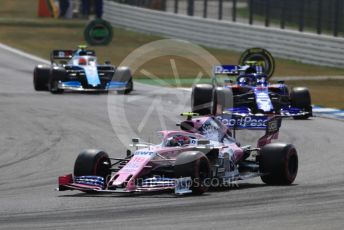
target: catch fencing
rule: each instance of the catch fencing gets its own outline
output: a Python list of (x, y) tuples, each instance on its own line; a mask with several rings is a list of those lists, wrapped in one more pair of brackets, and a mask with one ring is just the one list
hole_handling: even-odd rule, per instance
[(164, 11), (193, 16), (238, 22), (254, 25), (261, 25), (267, 27), (273, 26), (283, 29), (287, 28), (297, 30), (301, 32), (305, 31), (320, 34), (330, 34), (334, 36), (344, 36), (344, 18), (342, 12), (344, 12), (344, 1), (340, 0), (112, 0), (120, 3), (157, 10)]
[[(340, 37), (336, 37), (306, 32), (300, 32), (296, 30), (282, 29), (275, 27), (268, 27), (224, 20), (212, 19), (194, 15), (190, 16), (186, 14), (177, 14), (172, 12), (157, 10), (153, 10), (142, 7), (137, 7), (112, 1), (104, 1), (104, 19), (108, 20), (114, 25), (129, 28), (148, 33), (159, 34), (163, 36), (188, 40), (200, 44), (212, 47), (241, 51), (251, 47), (260, 47), (268, 49), (274, 56), (299, 61), (306, 63), (344, 68), (344, 39)], [(157, 4), (154, 8), (161, 8), (161, 5)], [(168, 8), (165, 4), (164, 8)]]

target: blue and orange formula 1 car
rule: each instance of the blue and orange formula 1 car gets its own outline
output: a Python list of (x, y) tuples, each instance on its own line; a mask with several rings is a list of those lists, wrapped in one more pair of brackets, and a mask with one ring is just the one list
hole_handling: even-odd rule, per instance
[(193, 86), (192, 93), (192, 111), (204, 114), (216, 114), (224, 112), (235, 114), (277, 114), (286, 117), (293, 117), (296, 119), (306, 119), (312, 116), (311, 98), (308, 89), (303, 87), (299, 87), (293, 88), (290, 93), (287, 85), (282, 81), (272, 84), (268, 81), (274, 71), (274, 62), (270, 53), (263, 49), (256, 48), (247, 50), (240, 59), (240, 65), (224, 65), (214, 66), (213, 73), (213, 84), (198, 84)]
[[(187, 119), (179, 124), (181, 129), (176, 131), (161, 131), (162, 141), (158, 144), (151, 144), (142, 142), (138, 139), (133, 139), (134, 152), (128, 151), (126, 159), (112, 158), (105, 152), (98, 150), (87, 150), (79, 154), (74, 164), (74, 173), (60, 176), (58, 180), (58, 191), (76, 190), (88, 193), (142, 193), (168, 190), (173, 191), (177, 194), (184, 194), (188, 193), (201, 194), (207, 191), (209, 187), (231, 186), (233, 182), (254, 177), (261, 177), (262, 181), (270, 185), (287, 185), (292, 184), (296, 177), (298, 169), (298, 156), (294, 145), (281, 143), (271, 143), (271, 139), (277, 139), (281, 121), (280, 117), (254, 116), (239, 117), (226, 115), (197, 117), (191, 117), (196, 114), (187, 113)], [(265, 130), (265, 134), (258, 141), (256, 146), (242, 146), (233, 138), (232, 131), (238, 129)]]
[(66, 90), (77, 91), (86, 91), (97, 92), (116, 91), (120, 94), (129, 94), (133, 89), (133, 81), (131, 73), (128, 67), (117, 67), (113, 66), (108, 63), (101, 65), (97, 63), (96, 55), (94, 50), (88, 50), (86, 46), (79, 46), (77, 50), (53, 50), (51, 54), (51, 65), (37, 65), (34, 70), (33, 77), (34, 88), (38, 91), (49, 91), (55, 94), (62, 93)]

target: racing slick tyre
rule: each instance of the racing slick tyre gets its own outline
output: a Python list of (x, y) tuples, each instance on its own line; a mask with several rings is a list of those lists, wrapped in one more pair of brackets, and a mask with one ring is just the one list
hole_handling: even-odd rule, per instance
[(33, 80), (34, 88), (36, 91), (47, 91), (48, 89), (48, 85), (50, 73), (50, 66), (41, 65), (37, 65), (34, 70), (33, 76)]
[(304, 87), (295, 87), (297, 88), (293, 88), (290, 94), (291, 106), (294, 107), (298, 108), (304, 111), (305, 112), (307, 112), (307, 114), (300, 116), (295, 116), (292, 118), (301, 120), (308, 119), (311, 115), (312, 117), (312, 113), (311, 98), (310, 93), (308, 89)]
[(130, 70), (128, 67), (122, 66), (124, 67), (117, 67), (117, 70), (116, 68), (115, 73), (113, 79), (115, 81), (124, 82), (128, 82), (127, 88), (124, 90), (120, 90), (116, 92), (119, 94), (129, 94), (133, 89), (133, 84), (132, 75)]
[(259, 159), (260, 172), (265, 174), (261, 176), (263, 182), (269, 185), (287, 185), (292, 184), (295, 179), (297, 175), (298, 167), (298, 157), (297, 152), (294, 146), (290, 144), (278, 143), (273, 143), (267, 145), (262, 148), (260, 152)]
[(195, 84), (197, 85), (193, 85), (192, 89), (191, 98), (191, 106), (192, 112), (197, 113), (201, 115), (208, 115), (212, 113), (212, 105), (211, 105), (213, 93), (213, 86), (209, 84)]
[(271, 78), (274, 72), (275, 68), (275, 62), (273, 57), (270, 52), (264, 49), (260, 48), (251, 48), (246, 50), (242, 53), (242, 54), (239, 60), (239, 65), (245, 65), (248, 61), (252, 61), (256, 62), (259, 66), (263, 67), (263, 68), (262, 72), (267, 75), (267, 79)]
[(122, 90), (117, 91), (118, 94), (129, 94), (132, 90), (133, 92), (133, 80), (131, 79), (128, 81), (127, 88), (128, 89)]
[(53, 94), (61, 94), (65, 91), (63, 89), (59, 89), (58, 86), (59, 81), (61, 81), (65, 79), (65, 70), (62, 68), (53, 68), (51, 73), (51, 77), (49, 81), (49, 91)]
[(229, 88), (219, 87), (215, 87), (213, 91), (211, 106), (212, 108), (212, 113), (213, 115), (222, 114), (223, 111), (228, 108), (232, 108), (233, 106), (233, 94), (231, 89)]
[(174, 171), (176, 178), (185, 177), (191, 177), (192, 181), (191, 188), (193, 194), (198, 195), (202, 194), (208, 190), (209, 186), (206, 182), (207, 179), (210, 178), (210, 164), (208, 159), (202, 152), (194, 151), (187, 151), (189, 152), (184, 152), (179, 155), (176, 160), (174, 167)]
[(74, 165), (74, 176), (98, 176), (103, 177), (105, 181), (107, 180), (111, 173), (110, 169), (111, 165), (111, 161), (107, 153), (99, 150), (89, 149), (91, 150), (86, 150), (80, 153), (77, 158)]

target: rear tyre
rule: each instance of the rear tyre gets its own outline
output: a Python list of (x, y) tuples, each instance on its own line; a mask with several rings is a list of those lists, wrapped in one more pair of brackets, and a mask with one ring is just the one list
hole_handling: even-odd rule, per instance
[(61, 94), (65, 91), (63, 89), (59, 89), (58, 87), (59, 81), (63, 81), (65, 78), (65, 70), (61, 68), (54, 68), (53, 70), (52, 68), (51, 77), (49, 83), (49, 91), (53, 94)]
[(110, 169), (111, 165), (111, 162), (107, 153), (99, 150), (95, 150), (91, 149), (92, 150), (84, 150), (86, 151), (80, 153), (77, 158), (74, 165), (74, 176), (98, 176), (103, 177), (105, 181), (111, 173)]
[(294, 146), (290, 144), (278, 143), (273, 143), (265, 146), (261, 149), (259, 157), (260, 172), (267, 175), (260, 176), (263, 182), (269, 185), (289, 185), (293, 183), (297, 175), (298, 167), (298, 157), (297, 152)]
[(209, 186), (205, 181), (210, 178), (210, 164), (208, 159), (203, 153), (196, 151), (187, 151), (189, 152), (184, 152), (179, 155), (176, 160), (174, 167), (175, 176), (178, 178), (181, 177), (191, 177), (192, 181), (191, 189), (193, 194), (198, 195), (202, 194), (208, 190)]
[(212, 108), (212, 113), (213, 115), (222, 114), (225, 109), (234, 107), (233, 106), (233, 94), (231, 89), (227, 88), (220, 87), (216, 87), (213, 91), (211, 106)]
[(38, 65), (37, 65), (34, 70), (33, 75), (33, 81), (34, 89), (37, 91), (47, 91), (48, 89), (48, 85), (50, 73), (50, 66)]
[(311, 115), (312, 117), (312, 113), (311, 98), (310, 93), (308, 89), (304, 87), (295, 87), (297, 88), (293, 88), (290, 94), (291, 106), (297, 108), (298, 108), (307, 113), (306, 115), (299, 116), (295, 116), (292, 118), (301, 120), (308, 119)]
[(191, 96), (191, 106), (192, 112), (197, 113), (201, 115), (208, 115), (212, 113), (212, 108), (211, 101), (212, 103), (213, 86), (209, 84), (195, 84), (197, 85), (193, 85)]

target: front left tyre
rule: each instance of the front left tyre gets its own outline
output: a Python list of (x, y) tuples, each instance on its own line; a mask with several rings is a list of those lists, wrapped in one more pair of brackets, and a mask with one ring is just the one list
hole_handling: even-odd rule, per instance
[(128, 94), (132, 92), (134, 87), (133, 84), (133, 78), (131, 72), (129, 68), (125, 66), (120, 66), (115, 69), (114, 75), (112, 79), (114, 81), (123, 82), (127, 82), (126, 89), (117, 91), (118, 94)]
[(290, 94), (291, 106), (299, 109), (302, 111), (307, 113), (307, 114), (299, 116), (294, 116), (293, 118), (295, 119), (304, 120), (309, 118), (312, 114), (311, 98), (310, 93), (308, 89), (304, 87), (295, 87), (297, 88), (293, 88)]
[(124, 95), (131, 93), (133, 90), (133, 81), (134, 80), (130, 79), (127, 84), (127, 88), (124, 90), (120, 90), (116, 92), (119, 94), (126, 94)]
[(264, 175), (260, 176), (263, 182), (269, 185), (289, 185), (293, 183), (297, 175), (298, 169), (298, 157), (297, 152), (294, 146), (290, 144), (278, 143), (273, 143), (265, 145), (260, 151), (259, 154), (259, 160), (260, 172)]

